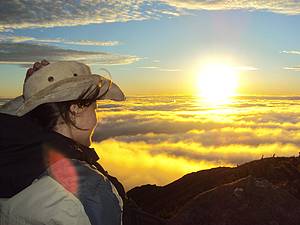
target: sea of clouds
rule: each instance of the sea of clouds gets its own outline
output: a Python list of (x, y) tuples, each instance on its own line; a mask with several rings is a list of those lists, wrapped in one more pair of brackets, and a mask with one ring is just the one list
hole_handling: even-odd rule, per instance
[(263, 157), (282, 156), (298, 156), (300, 143), (300, 97), (265, 97), (261, 96), (237, 97), (230, 102), (222, 105), (214, 105), (205, 103), (196, 96), (129, 96), (125, 102), (98, 101), (98, 124), (93, 135), (93, 146), (100, 157), (99, 161), (109, 173), (118, 178), (124, 185), (127, 190), (142, 184), (151, 184), (164, 185), (173, 181), (190, 172), (221, 166), (234, 166)]

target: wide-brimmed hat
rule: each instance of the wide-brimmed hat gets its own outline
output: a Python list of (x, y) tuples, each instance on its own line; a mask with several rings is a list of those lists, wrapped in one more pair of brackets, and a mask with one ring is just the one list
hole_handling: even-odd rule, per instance
[(124, 101), (126, 98), (122, 91), (111, 79), (99, 74), (92, 74), (89, 66), (76, 61), (58, 61), (44, 66), (35, 72), (24, 81), (23, 88), (23, 94), (9, 101), (0, 107), (0, 113), (4, 113), (19, 116), (21, 116), (32, 110), (36, 107), (44, 103), (68, 101), (77, 99), (82, 93), (92, 86), (100, 86), (100, 92), (98, 96), (98, 100), (107, 99), (117, 101)]

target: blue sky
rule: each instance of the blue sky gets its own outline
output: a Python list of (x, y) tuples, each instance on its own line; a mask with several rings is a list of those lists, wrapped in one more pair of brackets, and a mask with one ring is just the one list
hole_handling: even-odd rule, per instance
[[(226, 93), (219, 90), (224, 86), (231, 86), (229, 77), (214, 76), (213, 71), (204, 74), (202, 69), (211, 64), (217, 67), (218, 63), (224, 63), (238, 71), (239, 82), (236, 94), (244, 95), (300, 95), (300, 1), (272, 0), (256, 1), (202, 0), (138, 0), (116, 1), (87, 0), (83, 1), (40, 0), (24, 1), (11, 0), (0, 2), (0, 97), (13, 97), (22, 94), (22, 86), (27, 68), (34, 62), (46, 58), (51, 62), (59, 60), (80, 60), (90, 65), (95, 74), (102, 67), (110, 69), (113, 79), (121, 88), (128, 97), (125, 102), (104, 102), (98, 105), (97, 113), (98, 123), (93, 136), (93, 146), (100, 157), (101, 165), (122, 182), (127, 190), (138, 185), (147, 183), (163, 185), (175, 180), (190, 172), (218, 166), (232, 166), (263, 157), (298, 155), (300, 142), (299, 136), (300, 124), (300, 97), (263, 96), (239, 97), (224, 105), (206, 105), (196, 96), (174, 96), (184, 94), (195, 94), (198, 90), (199, 75), (211, 76), (214, 82), (207, 82), (206, 91), (211, 89), (221, 96)], [(134, 95), (172, 95), (168, 96), (132, 96)], [(129, 176), (136, 171), (140, 171), (136, 176)], [(222, 74), (223, 66), (216, 70)]]
[[(47, 10), (46, 5), (32, 1), (32, 5), (15, 1), (8, 3), (1, 3), (0, 42), (0, 85), (1, 91), (0, 96), (7, 96), (12, 97), (22, 93), (22, 84), (28, 64), (43, 58), (52, 60), (77, 59), (77, 55), (71, 50), (77, 50), (87, 58), (85, 62), (91, 65), (93, 72), (97, 73), (97, 69), (104, 67), (111, 71), (113, 80), (118, 83), (127, 95), (144, 94), (192, 94), (197, 92), (196, 82), (200, 66), (206, 62), (225, 62), (244, 69), (239, 72), (240, 79), (239, 94), (252, 95), (258, 94), (277, 95), (295, 95), (300, 93), (300, 45), (299, 41), (300, 33), (300, 1), (265, 1), (261, 3), (246, 1), (230, 3), (221, 0), (210, 3), (203, 1), (129, 1), (125, 3), (113, 1), (99, 1), (97, 5), (72, 1), (61, 10), (62, 1), (53, 1), (53, 8)], [(88, 58), (91, 52), (101, 52), (101, 60)], [(52, 48), (55, 46), (64, 52), (54, 50), (49, 53), (49, 48), (40, 49), (40, 45)], [(21, 3), (24, 9), (21, 13), (13, 7)], [(18, 54), (23, 48), (29, 53)], [(31, 53), (32, 46), (37, 50)]]

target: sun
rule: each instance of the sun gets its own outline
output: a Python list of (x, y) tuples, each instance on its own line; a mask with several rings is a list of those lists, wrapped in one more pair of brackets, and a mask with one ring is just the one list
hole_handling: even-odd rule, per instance
[(206, 101), (216, 104), (228, 102), (232, 96), (236, 95), (236, 90), (238, 85), (238, 81), (237, 70), (232, 66), (226, 64), (218, 63), (210, 63), (212, 64), (207, 64), (202, 67), (199, 72), (198, 77), (198, 84), (199, 94), (201, 98)]

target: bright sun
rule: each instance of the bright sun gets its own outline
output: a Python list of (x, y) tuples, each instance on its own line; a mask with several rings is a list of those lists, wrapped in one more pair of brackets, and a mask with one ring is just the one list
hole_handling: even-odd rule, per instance
[(201, 68), (199, 73), (198, 80), (199, 95), (206, 101), (212, 103), (217, 104), (229, 101), (230, 97), (236, 95), (236, 89), (238, 85), (237, 76), (237, 70), (233, 67), (229, 65), (218, 63), (214, 64), (207, 64)]

